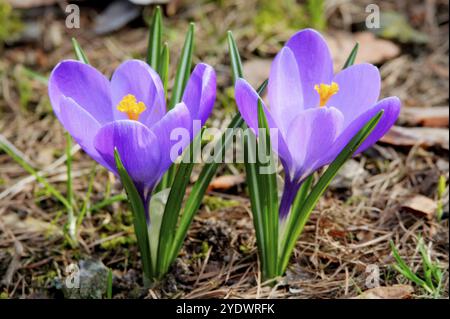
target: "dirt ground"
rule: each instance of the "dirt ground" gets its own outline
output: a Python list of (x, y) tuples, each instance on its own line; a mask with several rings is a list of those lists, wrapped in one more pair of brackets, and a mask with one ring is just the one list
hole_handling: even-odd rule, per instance
[[(261, 285), (249, 202), (245, 186), (239, 176), (244, 173), (242, 165), (226, 164), (219, 169), (217, 176), (232, 175), (235, 182), (225, 187), (210, 190), (194, 220), (182, 250), (166, 278), (147, 291), (141, 287), (141, 268), (128, 205), (124, 200), (119, 182), (75, 146), (73, 168), (75, 199), (82, 206), (92, 176), (94, 176), (88, 211), (79, 232), (79, 247), (71, 247), (61, 234), (67, 218), (62, 205), (7, 154), (0, 152), (0, 298), (61, 298), (63, 293), (60, 287), (68, 265), (89, 259), (100, 260), (113, 271), (113, 298), (355, 298), (368, 289), (367, 280), (373, 266), (378, 270), (380, 286), (411, 285), (410, 298), (430, 298), (429, 294), (410, 282), (393, 268), (394, 261), (389, 242), (393, 241), (405, 261), (420, 274), (423, 265), (418, 248), (419, 237), (424, 240), (431, 259), (439, 264), (444, 274), (443, 287), (439, 297), (448, 298), (449, 227), (448, 222), (448, 189), (441, 200), (444, 213), (442, 220), (437, 218), (425, 201), (425, 208), (414, 212), (405, 206), (409, 199), (421, 195), (435, 204), (439, 201), (438, 182), (441, 176), (449, 180), (448, 142), (433, 138), (436, 130), (448, 132), (448, 121), (430, 128), (426, 122), (414, 123), (403, 117), (399, 129), (427, 129), (428, 143), (400, 134), (393, 134), (353, 160), (319, 202), (298, 242), (287, 273), (274, 287)], [(76, 37), (93, 65), (108, 76), (124, 59), (145, 57), (148, 31), (146, 24), (152, 12), (152, 7), (145, 8), (142, 15), (119, 30), (105, 35), (97, 35), (92, 31), (95, 18), (106, 5), (81, 2), (81, 28), (71, 30), (64, 27), (65, 13), (58, 5), (22, 10), (20, 14), (25, 27), (35, 31), (33, 35), (0, 45), (0, 137), (14, 145), (37, 171), (43, 170), (50, 183), (64, 194), (66, 190), (65, 141), (64, 130), (53, 114), (48, 98), (45, 77), (60, 60), (74, 57), (70, 37)], [(173, 72), (189, 21), (196, 22), (194, 62), (204, 61), (215, 67), (218, 79), (218, 96), (210, 126), (225, 127), (235, 113), (230, 66), (226, 41), (226, 30), (233, 31), (245, 64), (246, 76), (256, 83), (262, 78), (257, 69), (267, 70), (267, 59), (271, 59), (293, 32), (305, 25), (283, 14), (284, 24), (264, 18), (261, 0), (187, 1), (183, 0), (164, 6), (164, 35), (170, 45)], [(373, 45), (364, 58), (380, 67), (383, 80), (382, 96), (397, 95), (402, 99), (404, 109), (445, 107), (449, 105), (449, 77), (448, 0), (389, 1), (376, 1), (382, 11), (393, 11), (404, 15), (410, 28), (396, 34), (388, 31), (361, 44)], [(325, 7), (326, 33), (338, 62), (350, 52), (338, 48), (346, 41), (352, 45), (356, 34), (363, 30), (366, 6), (374, 1), (327, 1)]]

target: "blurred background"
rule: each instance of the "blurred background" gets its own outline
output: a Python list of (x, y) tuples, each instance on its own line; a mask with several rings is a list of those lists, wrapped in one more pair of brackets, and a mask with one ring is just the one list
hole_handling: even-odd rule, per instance
[[(161, 5), (164, 13), (164, 39), (169, 43), (173, 76), (189, 22), (196, 24), (194, 63), (205, 61), (216, 69), (218, 77), (218, 96), (210, 126), (224, 128), (236, 112), (225, 32), (232, 29), (243, 59), (245, 76), (255, 87), (268, 77), (271, 61), (287, 39), (300, 28), (311, 27), (323, 31), (332, 52), (336, 70), (340, 69), (356, 42), (361, 45), (356, 62), (368, 62), (379, 66), (383, 81), (381, 97), (395, 95), (402, 100), (404, 106), (398, 123), (379, 144), (347, 165), (319, 206), (302, 236), (298, 255), (299, 261), (285, 279), (285, 285), (273, 292), (272, 297), (353, 297), (364, 291), (365, 268), (369, 263), (381, 266), (381, 283), (387, 287), (408, 282), (391, 275), (389, 239), (401, 246), (400, 252), (416, 269), (421, 266), (416, 250), (420, 234), (429, 243), (430, 255), (446, 267), (442, 297), (448, 294), (448, 187), (449, 41), (449, 3), (445, 0), (377, 1), (367, 0), (129, 0), (104, 1), (16, 0), (0, 0), (0, 142), (13, 146), (22, 159), (60, 191), (65, 192), (65, 175), (64, 155), (66, 142), (63, 128), (54, 117), (47, 93), (47, 78), (53, 67), (62, 59), (75, 59), (71, 38), (77, 39), (92, 65), (108, 76), (124, 59), (145, 58), (148, 40), (148, 25), (156, 3)], [(98, 260), (114, 270), (116, 297), (153, 297), (136, 289), (139, 265), (130, 218), (117, 181), (99, 166), (92, 175), (93, 161), (74, 147), (74, 187), (76, 198), (83, 202), (88, 186), (92, 185), (88, 214), (82, 224), (80, 248), (70, 248), (62, 235), (66, 218), (58, 202), (17, 161), (0, 151), (0, 297), (52, 297), (64, 295), (58, 285), (68, 264), (91, 258)], [(187, 243), (168, 280), (152, 292), (156, 297), (253, 297), (271, 292), (255, 289), (255, 247), (242, 174), (242, 166), (229, 164), (221, 168), (192, 227)], [(400, 291), (400, 296), (421, 296), (421, 290), (406, 288)], [(90, 185), (90, 176), (96, 177)]]

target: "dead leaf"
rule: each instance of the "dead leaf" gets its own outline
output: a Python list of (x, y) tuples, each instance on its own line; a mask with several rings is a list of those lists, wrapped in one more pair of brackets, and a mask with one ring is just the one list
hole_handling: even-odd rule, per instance
[(426, 148), (431, 147), (439, 147), (449, 151), (449, 129), (439, 128), (415, 127), (411, 128), (407, 127), (393, 126), (389, 132), (379, 140), (382, 142), (395, 146), (413, 147), (411, 146), (419, 145)]
[(324, 35), (330, 49), (333, 58), (335, 70), (336, 72), (340, 70), (344, 64), (355, 44), (359, 42), (359, 48), (355, 63), (356, 64), (364, 62), (375, 64), (378, 64), (391, 59), (399, 55), (400, 53), (400, 49), (398, 45), (388, 40), (380, 39), (370, 32), (349, 33), (349, 32), (338, 31), (331, 34), (326, 34)]
[(449, 106), (442, 106), (440, 107), (403, 107), (400, 116), (399, 121), (401, 124), (405, 124), (411, 126), (439, 127), (449, 127)]
[(414, 291), (413, 287), (409, 285), (403, 285), (400, 284), (387, 287), (378, 287), (370, 289), (365, 291), (356, 298), (358, 299), (406, 299), (411, 298), (411, 295)]
[(421, 195), (415, 195), (407, 200), (402, 206), (402, 208), (412, 213), (421, 217), (425, 217), (430, 220), (434, 217), (437, 209), (437, 203), (433, 200), (425, 196)]
[(214, 179), (210, 184), (208, 188), (209, 191), (214, 190), (220, 190), (222, 191), (227, 190), (233, 187), (243, 183), (245, 179), (243, 175), (224, 175)]

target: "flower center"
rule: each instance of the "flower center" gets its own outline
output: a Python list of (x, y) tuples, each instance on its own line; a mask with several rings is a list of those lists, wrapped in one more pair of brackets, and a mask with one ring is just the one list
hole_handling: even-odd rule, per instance
[(138, 120), (140, 114), (146, 110), (146, 106), (145, 105), (142, 101), (138, 102), (135, 96), (131, 94), (127, 94), (129, 95), (124, 96), (117, 106), (118, 110), (127, 114), (129, 119), (132, 120)]
[(332, 82), (331, 86), (326, 84), (315, 85), (314, 88), (318, 93), (320, 97), (320, 107), (321, 107), (325, 106), (328, 101), (332, 96), (338, 92), (339, 88), (338, 84), (336, 82)]

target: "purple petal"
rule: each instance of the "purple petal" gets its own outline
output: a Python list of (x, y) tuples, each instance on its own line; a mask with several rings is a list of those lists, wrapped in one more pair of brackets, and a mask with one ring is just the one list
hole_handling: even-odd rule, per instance
[[(190, 112), (186, 105), (183, 103), (179, 103), (171, 110), (156, 124), (151, 129), (154, 134), (157, 138), (161, 155), (161, 162), (159, 174), (162, 176), (167, 169), (171, 166), (173, 162), (181, 153), (179, 150), (183, 150), (190, 144), (192, 137), (191, 129), (193, 124)], [(171, 158), (171, 152), (176, 152), (176, 155), (172, 154), (173, 158)], [(176, 149), (171, 149), (175, 146)]]
[(103, 159), (94, 147), (93, 141), (96, 134), (97, 134), (101, 127), (97, 120), (92, 117), (88, 112), (77, 104), (73, 99), (64, 97), (60, 102), (60, 111), (58, 118), (65, 128), (86, 153), (99, 163), (111, 171), (111, 167)]
[(331, 152), (333, 155), (331, 161), (337, 156), (364, 125), (377, 114), (381, 110), (385, 110), (379, 122), (374, 130), (355, 153), (355, 155), (360, 153), (368, 148), (378, 141), (392, 126), (398, 118), (400, 112), (401, 104), (400, 100), (396, 97), (389, 97), (380, 101), (374, 106), (362, 114), (346, 127), (337, 139), (335, 144)]
[(316, 31), (311, 29), (305, 29), (292, 36), (286, 44), (293, 52), (296, 59), (300, 75), (301, 82), (303, 89), (303, 99), (305, 108), (317, 107), (319, 104), (319, 96), (314, 89), (314, 85), (323, 83), (329, 85), (333, 77), (333, 63), (329, 49), (322, 35)]
[(327, 164), (327, 160), (329, 157), (329, 152), (331, 148), (342, 128), (343, 120), (343, 116), (341, 112), (334, 108), (321, 107), (307, 110), (303, 112), (293, 120), (287, 136), (288, 146), (291, 152), (294, 165), (290, 170), (290, 175), (296, 179), (302, 179), (320, 167)]
[(55, 113), (59, 117), (61, 110), (61, 101), (66, 97), (70, 98), (85, 110), (101, 124), (112, 121), (114, 118), (111, 102), (109, 81), (99, 72), (91, 66), (74, 60), (66, 60), (61, 62), (55, 67), (50, 76), (49, 83), (49, 97)]
[(345, 120), (344, 123), (345, 126), (349, 124), (360, 115), (366, 111), (376, 103), (380, 94), (381, 84), (380, 74), (377, 68), (370, 64), (357, 64), (359, 65), (354, 65), (338, 73), (335, 77), (333, 81), (339, 85), (339, 89), (338, 93), (331, 97), (327, 104), (334, 107), (338, 108), (344, 115)]
[(373, 131), (357, 150), (354, 154), (359, 154), (376, 143), (379, 139), (385, 135), (394, 124), (398, 118), (400, 113), (401, 106), (401, 102), (399, 98), (395, 97), (390, 97), (382, 100), (377, 103), (370, 111), (366, 112), (368, 114), (360, 116), (361, 122), (365, 120), (364, 124), (365, 123), (372, 118), (375, 114), (381, 110), (385, 110), (379, 122)]
[(125, 95), (131, 94), (135, 96), (137, 101), (141, 101), (145, 104), (146, 109), (139, 117), (139, 121), (150, 128), (163, 117), (166, 112), (166, 104), (165, 100), (164, 89), (159, 76), (147, 63), (139, 60), (128, 60), (120, 65), (115, 71), (111, 79), (112, 101), (112, 106), (114, 110), (116, 119), (125, 119), (127, 115), (117, 110), (117, 106)]
[(160, 157), (160, 152), (157, 138), (148, 127), (137, 121), (127, 120), (122, 120), (111, 122), (102, 127), (94, 138), (94, 145), (96, 149), (110, 166), (115, 168), (114, 149), (117, 148), (123, 163), (128, 173), (135, 183), (153, 186), (159, 178), (158, 174)]
[(303, 98), (302, 87), (295, 57), (293, 53), (288, 47), (284, 47), (277, 55), (272, 64), (270, 74), (268, 86), (268, 93), (271, 113), (281, 130), (286, 133), (293, 119), (299, 115), (304, 109), (303, 104)]
[[(258, 99), (261, 99), (257, 93), (253, 88), (246, 80), (240, 78), (236, 80), (235, 89), (235, 99), (240, 113), (247, 125), (249, 127), (253, 130), (256, 135), (258, 132)], [(264, 103), (261, 98), (265, 111), (267, 109)], [(266, 111), (266, 115), (270, 112)]]
[[(235, 90), (235, 97), (238, 108), (241, 115), (245, 121), (248, 127), (252, 129), (255, 134), (258, 135), (258, 100), (260, 98), (258, 94), (246, 80), (240, 78), (236, 81)], [(278, 128), (277, 124), (273, 118), (270, 110), (265, 105), (261, 98), (261, 100), (270, 129), (278, 129), (278, 140), (275, 141), (272, 133), (271, 138), (273, 146), (278, 145), (276, 151), (287, 165), (291, 165), (291, 157), (286, 144), (283, 131)]]
[(202, 125), (206, 122), (213, 108), (216, 96), (216, 77), (214, 69), (209, 65), (201, 63), (196, 66), (190, 77), (185, 89), (182, 100), (186, 105), (190, 111), (193, 119), (196, 120), (201, 120)]

